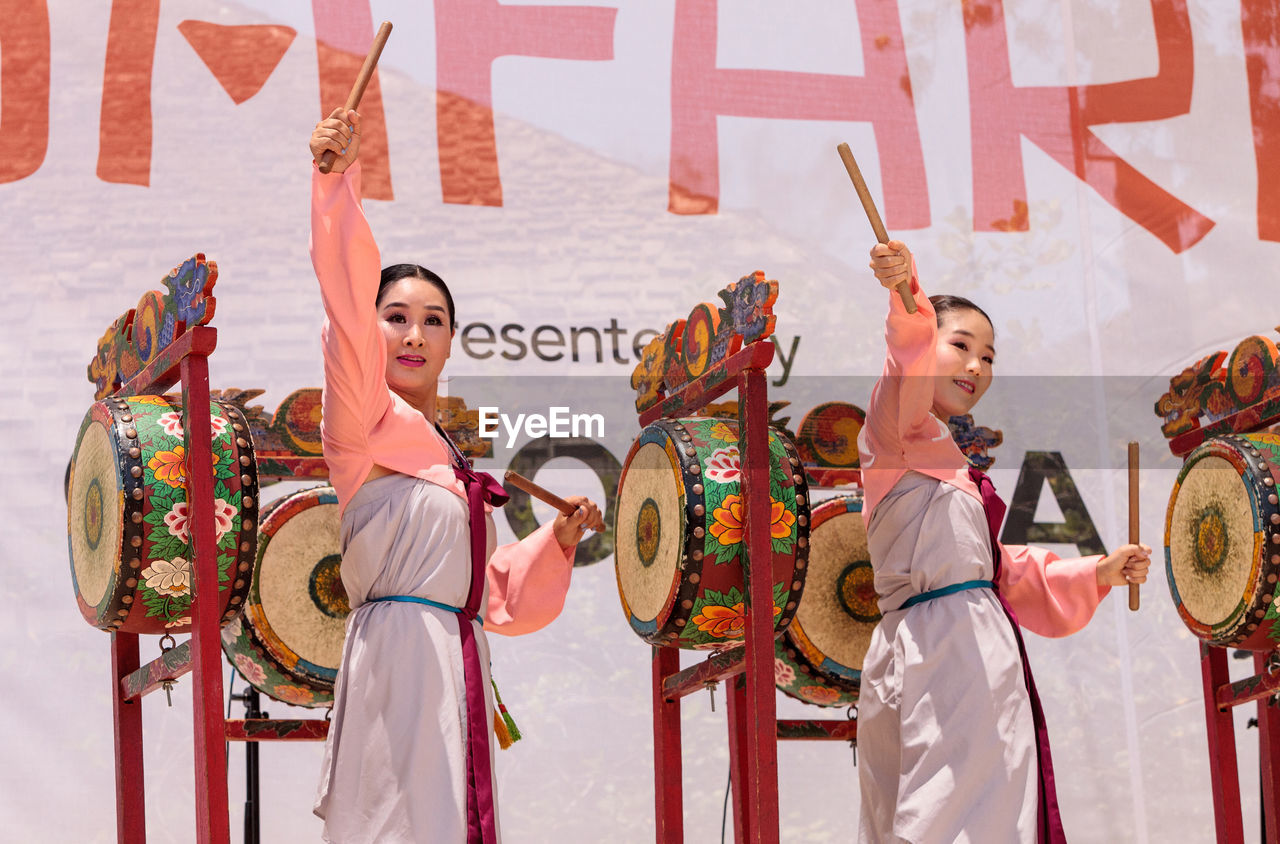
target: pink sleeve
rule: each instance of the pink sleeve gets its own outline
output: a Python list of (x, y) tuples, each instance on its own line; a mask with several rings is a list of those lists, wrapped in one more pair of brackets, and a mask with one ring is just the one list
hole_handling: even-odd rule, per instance
[(360, 167), (358, 162), (341, 174), (323, 175), (313, 168), (311, 254), (327, 318), (321, 333), (325, 375), (323, 426), (326, 457), (340, 459), (351, 454), (368, 455), (370, 432), (392, 404), (385, 379), (385, 344), (377, 322), (375, 299), (380, 276), (380, 255), (360, 203)]
[(497, 548), (489, 560), (487, 571), (489, 591), (485, 627), (489, 631), (511, 636), (534, 632), (546, 626), (560, 614), (569, 586), (575, 547), (567, 550), (562, 548), (552, 532), (552, 524), (548, 522), (522, 541)]
[(1014, 611), (1021, 626), (1045, 637), (1062, 637), (1081, 630), (1091, 619), (1100, 601), (1110, 590), (1110, 586), (1098, 586), (1096, 578), (1096, 567), (1102, 556), (1062, 559), (1048, 550), (1026, 546), (1002, 545), (1002, 565), (998, 588)]
[(936, 359), (935, 350), (937, 331), (936, 316), (932, 305), (921, 290), (913, 264), (911, 286), (918, 310), (913, 314), (908, 314), (896, 291), (889, 291), (889, 311), (886, 321), (886, 358), (882, 375), (874, 387), (868, 407), (866, 423), (868, 450), (876, 455), (902, 455), (906, 450), (904, 444), (914, 439), (932, 440), (937, 435), (938, 423), (931, 413), (933, 401), (933, 374)]

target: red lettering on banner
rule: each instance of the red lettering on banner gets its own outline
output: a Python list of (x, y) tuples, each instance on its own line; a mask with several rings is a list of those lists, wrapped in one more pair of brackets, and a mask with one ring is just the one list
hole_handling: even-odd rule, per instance
[(1259, 239), (1280, 242), (1280, 193), (1274, 188), (1280, 180), (1280, 17), (1277, 13), (1274, 0), (1242, 0), (1242, 26), (1257, 169), (1257, 210)]
[(159, 14), (159, 0), (113, 0), (108, 33), (99, 129), (98, 178), (108, 182), (149, 185), (152, 143), (151, 82)]
[(0, 160), (0, 183), (20, 180), (34, 173), (42, 164), (48, 148), (50, 85), (50, 28), (47, 4), (42, 0), (0, 0), (0, 138), (4, 138), (6, 153)]
[(508, 55), (577, 60), (612, 60), (615, 8), (502, 5), (494, 0), (435, 0), (437, 67), (437, 118), (438, 150), (443, 200), (448, 203), (502, 206), (502, 195), (492, 109), (491, 66), (494, 59)]
[(236, 105), (243, 103), (259, 91), (273, 72), (296, 36), (296, 31), (290, 27), (273, 25), (222, 25), (193, 20), (185, 20), (178, 24), (178, 29)]
[(1160, 69), (1155, 77), (1108, 84), (1058, 87), (1016, 87), (1012, 84), (1008, 43), (1001, 0), (965, 0), (964, 14), (970, 95), (974, 198), (974, 226), (977, 231), (1027, 230), (1027, 217), (1011, 217), (1019, 206), (1026, 207), (1026, 188), (1019, 137), (1025, 136), (1100, 194), (1103, 198), (1178, 253), (1198, 242), (1215, 223), (1143, 176), (1089, 130), (1090, 126), (1108, 123), (1163, 120), (1189, 112), (1195, 63), (1186, 0), (1151, 0)]
[(813, 73), (717, 68), (717, 3), (704, 0), (676, 0), (672, 66), (672, 118), (669, 195), (669, 211), (682, 214), (716, 213), (719, 199), (717, 116), (836, 121), (871, 121), (880, 158), (884, 195), (883, 210), (887, 223), (898, 228), (923, 228), (929, 225), (928, 191), (896, 0), (866, 0), (856, 3), (866, 76), (860, 77)]
[[(374, 38), (373, 22), (368, 0), (311, 0), (316, 34), (321, 110), (324, 117), (345, 103)], [(384, 111), (380, 90), (379, 73), (375, 72), (366, 89), (359, 110), (362, 121), (360, 153), (363, 197), (390, 201), (393, 196), (388, 143)]]

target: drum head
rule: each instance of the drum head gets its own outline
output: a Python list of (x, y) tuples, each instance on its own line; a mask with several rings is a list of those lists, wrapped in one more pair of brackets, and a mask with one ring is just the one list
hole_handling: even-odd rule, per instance
[(652, 439), (640, 444), (630, 458), (619, 490), (615, 540), (615, 549), (619, 589), (625, 604), (636, 621), (643, 623), (655, 622), (668, 602), (676, 579), (686, 534), (685, 491), (680, 465), (669, 440)]
[[(351, 612), (340, 574), (339, 510), (336, 495), (331, 486), (297, 492), (275, 502), (263, 519), (259, 539), (259, 550), (253, 585), (245, 613), (245, 625), (279, 669), (299, 681), (326, 691), (332, 689), (343, 648), (346, 616)], [(269, 687), (262, 690), (275, 696)]]
[(1189, 454), (1172, 493), (1166, 521), (1166, 565), (1171, 594), (1180, 615), (1191, 631), (1212, 644), (1270, 651), (1277, 643), (1270, 632), (1277, 615), (1275, 601), (1280, 562), (1280, 510), (1277, 506), (1275, 465), (1280, 464), (1280, 437), (1270, 434), (1224, 436), (1206, 442)]
[(1192, 617), (1209, 627), (1219, 627), (1237, 615), (1253, 574), (1253, 565), (1259, 550), (1249, 492), (1237, 468), (1221, 457), (1205, 456), (1196, 461), (1184, 477), (1173, 505), (1169, 543), (1171, 574), (1185, 609)]
[(799, 627), (797, 640), (806, 639), (809, 647), (802, 649), (822, 655), (821, 663), (838, 676), (857, 683), (875, 625), (880, 618), (860, 498), (840, 498), (821, 503), (813, 512), (810, 540), (809, 570), (806, 588), (792, 627)]
[(106, 596), (111, 577), (120, 562), (123, 522), (122, 485), (115, 444), (108, 429), (110, 421), (92, 413), (86, 419), (76, 446), (68, 506), (68, 532), (74, 582), (80, 596), (88, 606), (97, 608)]

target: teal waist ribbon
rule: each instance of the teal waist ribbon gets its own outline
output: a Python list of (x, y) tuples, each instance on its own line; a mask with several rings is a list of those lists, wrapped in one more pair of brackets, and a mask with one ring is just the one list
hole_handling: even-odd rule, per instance
[(462, 609), (432, 600), (415, 596), (397, 595), (385, 596), (369, 599), (369, 602), (387, 602), (391, 601), (400, 602), (420, 603), (457, 614), (462, 614)]
[(982, 588), (995, 588), (994, 582), (990, 580), (973, 580), (960, 583), (953, 584), (913, 596), (905, 601), (898, 609), (904, 610), (914, 605), (943, 596), (967, 590)]

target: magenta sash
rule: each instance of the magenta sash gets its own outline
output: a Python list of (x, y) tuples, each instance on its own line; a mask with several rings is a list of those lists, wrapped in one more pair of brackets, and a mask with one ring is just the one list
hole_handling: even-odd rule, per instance
[(1046, 723), (1034, 681), (1020, 627), (1013, 609), (999, 591), (1001, 557), (998, 532), (1006, 511), (1006, 506), (996, 493), (990, 479), (978, 469), (970, 467), (969, 474), (979, 490), (988, 524), (994, 557), (994, 570), (995, 592), (1012, 626), (1022, 665), (1024, 678), (1031, 702), (1036, 739), (1038, 763), (1038, 841), (1042, 844), (1066, 844), (1057, 798)]
[(469, 511), (472, 575), (467, 600), (460, 614), (459, 625), (463, 661), (467, 712), (467, 808), (468, 844), (496, 844), (497, 836), (489, 740), (491, 729), (487, 716), (485, 689), (473, 621), (477, 619), (484, 590), (487, 542), (487, 523), (484, 505), (501, 506), (510, 498), (501, 485), (489, 474), (475, 471), (465, 465), (454, 465), (454, 473), (466, 488)]

